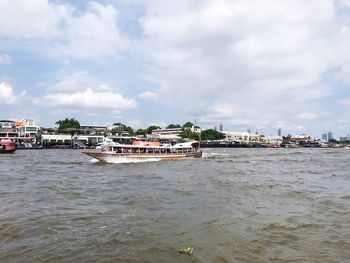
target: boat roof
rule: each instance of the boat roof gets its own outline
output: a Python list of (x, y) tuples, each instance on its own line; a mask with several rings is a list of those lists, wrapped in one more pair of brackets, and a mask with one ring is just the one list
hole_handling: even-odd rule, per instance
[(0, 120), (0, 122), (6, 122), (11, 123), (15, 123), (15, 121), (9, 120)]

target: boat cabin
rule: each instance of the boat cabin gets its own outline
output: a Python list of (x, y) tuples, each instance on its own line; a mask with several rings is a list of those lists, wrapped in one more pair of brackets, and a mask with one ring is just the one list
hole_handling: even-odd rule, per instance
[(110, 152), (118, 154), (175, 154), (192, 153), (196, 151), (196, 148), (193, 148), (191, 145), (186, 147), (176, 147), (172, 146), (168, 147), (158, 146), (159, 147), (150, 146), (128, 145), (119, 145), (115, 146), (108, 146), (102, 147), (102, 152)]

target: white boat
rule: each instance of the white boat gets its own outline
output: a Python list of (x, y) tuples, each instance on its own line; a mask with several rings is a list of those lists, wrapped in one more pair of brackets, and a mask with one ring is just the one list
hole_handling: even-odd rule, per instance
[(180, 143), (173, 145), (161, 145), (158, 143), (147, 143), (136, 142), (132, 145), (110, 145), (102, 146), (100, 151), (95, 151), (81, 152), (102, 162), (111, 163), (117, 163), (120, 161), (129, 161), (162, 160), (167, 160), (189, 158), (198, 158), (202, 157), (202, 153), (199, 149), (199, 142), (192, 142)]
[(112, 139), (108, 138), (104, 138), (103, 141), (97, 144), (96, 147), (97, 150), (102, 150), (103, 147), (108, 146), (117, 146), (121, 144), (118, 143), (113, 141)]

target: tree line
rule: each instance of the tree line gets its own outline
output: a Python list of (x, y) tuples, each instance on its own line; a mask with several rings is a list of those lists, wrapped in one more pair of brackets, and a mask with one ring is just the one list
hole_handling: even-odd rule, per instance
[[(201, 127), (197, 126), (190, 122), (186, 122), (186, 123), (182, 125), (178, 124), (170, 124), (165, 128), (169, 129), (176, 128), (181, 128), (181, 132), (180, 134), (181, 138), (186, 138), (198, 140), (217, 140), (225, 138), (224, 134), (213, 129), (209, 129), (203, 130), (199, 133), (192, 131), (192, 127), (197, 128)], [(124, 134), (126, 133), (132, 136), (138, 135), (142, 135), (151, 134), (153, 130), (161, 129), (161, 127), (156, 125), (151, 125), (146, 128), (142, 128), (135, 130), (131, 127), (119, 122), (117, 123), (113, 123), (114, 128), (112, 129), (112, 133), (114, 132), (120, 134)], [(70, 134), (78, 133), (82, 130), (79, 121), (74, 118), (67, 119), (56, 121), (56, 125), (58, 125), (58, 132), (61, 133), (72, 133)]]

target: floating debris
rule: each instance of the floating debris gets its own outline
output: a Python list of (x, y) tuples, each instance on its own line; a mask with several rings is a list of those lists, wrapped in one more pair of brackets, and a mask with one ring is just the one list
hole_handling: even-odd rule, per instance
[(181, 249), (180, 248), (179, 253), (184, 254), (191, 255), (193, 252), (193, 247), (189, 247), (185, 248)]

